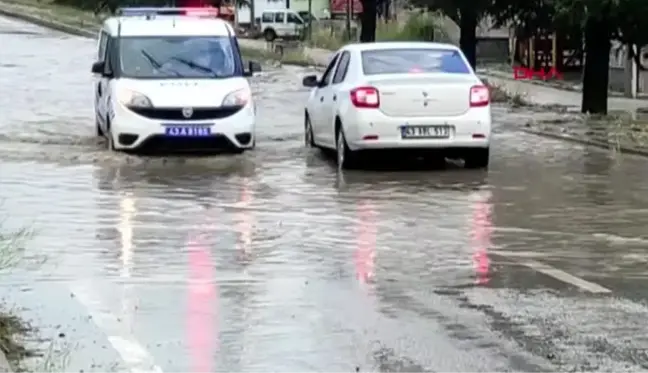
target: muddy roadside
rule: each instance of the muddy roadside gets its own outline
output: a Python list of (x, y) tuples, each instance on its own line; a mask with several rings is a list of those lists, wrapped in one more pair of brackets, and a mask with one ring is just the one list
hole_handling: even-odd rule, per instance
[[(23, 360), (39, 356), (37, 352), (29, 349), (25, 346), (24, 340), (30, 336), (36, 334), (28, 322), (20, 317), (20, 312), (10, 305), (3, 296), (0, 300), (0, 372), (17, 372), (26, 371), (23, 367)], [(0, 226), (0, 273), (5, 276), (14, 268), (22, 263), (24, 259), (23, 252), (23, 244), (29, 233), (23, 230), (14, 232), (5, 232)]]

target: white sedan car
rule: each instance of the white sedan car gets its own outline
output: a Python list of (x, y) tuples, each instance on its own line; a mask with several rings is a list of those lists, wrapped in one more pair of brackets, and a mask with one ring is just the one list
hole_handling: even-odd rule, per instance
[(445, 157), (463, 159), (467, 168), (488, 168), (491, 133), (490, 91), (477, 76), (460, 50), (451, 44), (419, 42), (380, 42), (347, 45), (335, 53), (321, 79), (314, 75), (304, 77), (302, 85), (312, 88), (305, 110), (305, 140), (307, 146), (332, 149), (337, 152), (338, 168), (348, 168), (356, 166), (361, 152), (371, 150), (407, 150), (438, 154)]

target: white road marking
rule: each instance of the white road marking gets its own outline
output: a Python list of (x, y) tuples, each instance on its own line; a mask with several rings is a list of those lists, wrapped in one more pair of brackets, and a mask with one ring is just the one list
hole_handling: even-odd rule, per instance
[(566, 283), (577, 287), (585, 291), (599, 294), (612, 292), (611, 290), (595, 283), (591, 282), (570, 274), (564, 271), (547, 264), (531, 259), (532, 258), (540, 258), (547, 257), (547, 254), (533, 252), (511, 251), (498, 250), (491, 253), (493, 254), (507, 258), (517, 263)]
[(102, 300), (101, 293), (92, 283), (91, 279), (81, 282), (76, 282), (70, 285), (71, 290), (81, 304), (85, 306), (94, 323), (104, 332), (109, 342), (121, 358), (131, 373), (163, 373), (161, 367), (155, 364), (154, 359), (148, 350), (131, 334), (133, 305), (128, 293), (129, 288), (133, 285), (131, 281), (131, 271), (134, 253), (132, 222), (136, 213), (135, 200), (128, 195), (123, 195), (120, 201), (120, 222), (117, 227), (120, 233), (122, 266), (120, 277), (123, 284), (113, 284), (127, 292), (121, 296), (121, 319), (111, 312), (110, 304)]
[(587, 292), (600, 294), (603, 293), (611, 293), (612, 291), (595, 283), (591, 282), (585, 280), (570, 274), (564, 271), (546, 264), (533, 260), (522, 260), (517, 262), (538, 272), (579, 288)]
[(126, 364), (131, 373), (161, 373), (164, 371), (160, 367), (156, 365), (153, 358), (146, 348), (121, 324), (119, 319), (112, 313), (108, 311), (97, 292), (97, 288), (92, 287), (89, 280), (82, 283), (75, 283), (70, 285), (71, 290), (79, 302), (87, 308), (89, 314), (96, 325), (107, 335), (107, 339)]

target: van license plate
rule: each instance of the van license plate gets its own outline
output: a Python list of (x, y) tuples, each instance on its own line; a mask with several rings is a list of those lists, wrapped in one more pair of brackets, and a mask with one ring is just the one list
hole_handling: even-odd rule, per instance
[(441, 139), (450, 137), (450, 126), (443, 125), (437, 126), (411, 126), (401, 126), (401, 134), (403, 139)]
[(211, 135), (211, 128), (204, 126), (166, 126), (165, 129), (165, 135), (172, 137), (203, 137)]

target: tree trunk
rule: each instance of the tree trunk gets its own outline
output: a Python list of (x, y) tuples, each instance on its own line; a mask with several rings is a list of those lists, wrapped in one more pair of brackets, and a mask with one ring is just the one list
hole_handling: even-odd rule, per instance
[(583, 88), (581, 110), (582, 113), (598, 114), (607, 114), (608, 107), (607, 101), (609, 78), (610, 38), (610, 27), (609, 20), (605, 17), (598, 19), (589, 16), (585, 26), (585, 61), (582, 78)]
[(476, 31), (478, 20), (478, 16), (474, 9), (468, 7), (460, 9), (460, 18), (459, 22), (460, 32), (460, 48), (474, 70), (476, 67), (476, 52), (477, 42)]
[(360, 19), (361, 23), (360, 43), (374, 42), (376, 39), (376, 31), (377, 19), (376, 21), (377, 7), (376, 0), (362, 0), (363, 10)]

